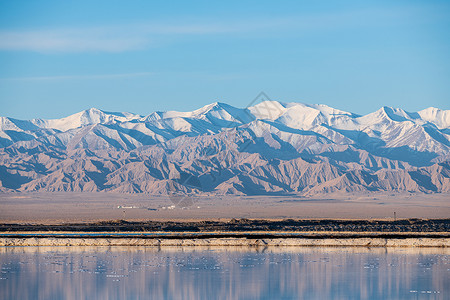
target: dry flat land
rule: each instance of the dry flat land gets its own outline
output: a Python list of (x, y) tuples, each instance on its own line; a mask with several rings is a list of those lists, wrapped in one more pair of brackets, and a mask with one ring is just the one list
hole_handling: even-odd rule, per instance
[[(246, 197), (160, 197), (138, 194), (84, 193), (12, 193), (0, 195), (0, 246), (117, 246), (124, 245), (147, 246), (315, 246), (450, 247), (450, 217), (449, 195), (437, 194), (344, 194), (310, 198), (262, 196)], [(394, 221), (394, 211), (398, 219)]]
[(396, 218), (448, 218), (450, 214), (450, 194), (388, 194), (384, 193), (356, 194), (335, 194), (309, 198), (294, 196), (248, 196), (244, 197), (234, 196), (212, 197), (180, 197), (156, 196), (140, 194), (96, 193), (2, 193), (0, 197), (0, 223), (36, 223), (57, 224), (71, 222), (93, 222), (122, 219), (127, 221), (168, 220), (224, 220), (245, 218), (252, 219), (273, 219), (277, 220), (290, 218), (297, 219), (393, 219), (396, 211)]

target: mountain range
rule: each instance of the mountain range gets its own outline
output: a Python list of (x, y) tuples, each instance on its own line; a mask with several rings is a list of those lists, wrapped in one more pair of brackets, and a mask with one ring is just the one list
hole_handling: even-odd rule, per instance
[(191, 112), (155, 112), (146, 116), (129, 113), (108, 112), (92, 108), (61, 119), (46, 120), (42, 119), (22, 120), (0, 116), (0, 192), (63, 191), (96, 191), (168, 195), (217, 195), (226, 194), (249, 195), (310, 195), (335, 192), (357, 192), (376, 191), (442, 193), (450, 192), (450, 111), (431, 107), (417, 112), (408, 112), (398, 108), (385, 107), (366, 115), (360, 115), (321, 105), (265, 101), (246, 108), (237, 108), (224, 103), (213, 103)]

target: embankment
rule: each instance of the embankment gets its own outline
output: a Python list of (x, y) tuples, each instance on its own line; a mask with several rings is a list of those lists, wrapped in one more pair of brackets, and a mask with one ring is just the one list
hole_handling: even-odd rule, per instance
[(88, 233), (29, 233), (22, 234), (17, 232), (13, 234), (0, 234), (0, 246), (149, 246), (154, 247), (177, 246), (253, 246), (257, 247), (272, 246), (340, 246), (375, 247), (450, 247), (450, 237), (448, 233), (398, 233), (394, 234), (378, 233), (351, 233), (347, 232), (335, 233), (301, 233), (297, 232), (289, 233), (263, 232), (253, 233), (210, 233), (206, 234), (190, 233), (171, 234), (163, 233), (151, 233), (147, 234), (137, 233), (98, 233), (93, 235)]

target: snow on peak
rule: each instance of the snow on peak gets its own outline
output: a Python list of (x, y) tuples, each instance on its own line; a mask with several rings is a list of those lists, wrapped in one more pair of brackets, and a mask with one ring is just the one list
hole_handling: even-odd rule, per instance
[(280, 102), (276, 101), (271, 101), (267, 100), (269, 101), (264, 101), (257, 104), (248, 108), (249, 112), (257, 119), (275, 120), (285, 113), (287, 108), (287, 104), (285, 103)]
[(328, 125), (343, 124), (349, 123), (351, 119), (358, 116), (348, 112), (332, 108), (326, 105), (320, 104), (308, 104), (292, 102), (286, 103), (275, 101), (264, 101), (248, 109), (252, 112), (256, 119), (265, 119), (278, 122), (290, 127), (298, 129), (309, 129), (314, 126), (324, 124)]
[(88, 125), (92, 125), (102, 123), (102, 124), (109, 123), (130, 121), (135, 119), (139, 119), (141, 116), (128, 113), (115, 113), (107, 112), (100, 110), (96, 108), (91, 108), (86, 110), (85, 110), (61, 119), (51, 119), (47, 120), (41, 119), (35, 119), (31, 120), (32, 123), (42, 128), (50, 128), (65, 131), (76, 128)]
[(427, 123), (433, 124), (440, 129), (450, 128), (450, 111), (431, 107), (418, 112), (408, 112), (402, 109), (385, 106), (372, 113), (362, 116), (349, 112), (333, 108), (323, 104), (309, 104), (293, 102), (264, 101), (246, 108), (237, 108), (222, 102), (215, 102), (189, 112), (168, 111), (164, 112), (155, 112), (145, 117), (127, 112), (108, 112), (95, 108), (91, 108), (77, 113), (64, 118), (47, 120), (41, 119), (34, 119), (30, 121), (22, 121), (9, 118), (3, 118), (0, 125), (5, 131), (9, 128), (15, 130), (32, 130), (38, 128), (45, 128), (65, 131), (88, 125), (133, 122), (125, 126), (132, 128), (134, 123), (151, 123), (149, 128), (168, 129), (183, 132), (217, 132), (225, 128), (229, 128), (247, 124), (255, 120), (265, 120), (282, 124), (295, 129), (310, 130), (318, 126), (332, 127), (345, 130), (362, 130), (367, 127), (376, 130), (383, 130), (394, 124), (406, 122), (422, 126)]
[(386, 106), (384, 106), (376, 111), (360, 117), (356, 119), (358, 123), (363, 126), (372, 126), (376, 125), (378, 127), (383, 126), (387, 126), (394, 122), (398, 122), (411, 121), (412, 119), (409, 114), (402, 110)]
[(289, 103), (292, 105), (300, 105), (308, 107), (313, 108), (320, 111), (322, 114), (330, 117), (335, 116), (342, 116), (356, 117), (360, 116), (349, 112), (337, 109), (334, 108), (324, 104), (313, 104), (293, 103)]
[(404, 110), (399, 108), (394, 108), (385, 106), (374, 112), (358, 118), (358, 122), (365, 125), (382, 124), (387, 125), (393, 122), (410, 122), (414, 124), (420, 125), (424, 125), (426, 123), (431, 123), (440, 129), (450, 128), (450, 110), (442, 110), (435, 108), (431, 107), (418, 112), (408, 112)]
[(429, 107), (429, 108), (422, 110), (417, 113), (421, 118), (422, 120), (433, 123), (440, 129), (443, 129), (450, 128), (450, 110), (443, 110), (433, 107)]
[(250, 113), (245, 109), (236, 108), (225, 103), (215, 102), (190, 112), (166, 111), (168, 112), (156, 112), (149, 115), (142, 120), (146, 122), (159, 122), (160, 120), (177, 119), (177, 118), (190, 119), (207, 121), (215, 126), (222, 126), (227, 127), (231, 124), (237, 125), (247, 123), (254, 119)]
[(6, 117), (0, 117), (0, 130), (4, 130), (25, 131), (32, 131), (38, 129), (40, 128), (28, 121), (20, 120), (12, 118)]

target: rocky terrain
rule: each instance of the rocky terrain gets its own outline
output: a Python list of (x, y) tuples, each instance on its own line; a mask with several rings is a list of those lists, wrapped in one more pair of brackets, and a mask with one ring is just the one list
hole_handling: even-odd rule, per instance
[(106, 221), (91, 223), (74, 223), (49, 225), (41, 224), (12, 224), (4, 223), (0, 224), (0, 232), (23, 232), (27, 231), (54, 232), (153, 232), (198, 232), (202, 233), (211, 232), (219, 233), (234, 232), (264, 232), (268, 233), (272, 232), (293, 232), (297, 231), (308, 232), (316, 232), (320, 231), (333, 232), (394, 232), (398, 233), (407, 232), (450, 232), (450, 219), (414, 219), (390, 220), (335, 220), (331, 219), (315, 220), (300, 219), (300, 220), (289, 219), (274, 221), (275, 220), (253, 219), (232, 219), (229, 221), (196, 221), (188, 222), (162, 221), (128, 222), (123, 220), (111, 221)]
[(311, 195), (335, 192), (363, 192), (370, 191), (444, 193), (450, 192), (450, 111), (430, 108), (414, 113), (395, 108), (385, 107), (363, 116), (322, 105), (265, 101), (241, 110), (223, 103), (213, 103), (192, 112), (157, 112), (144, 116), (128, 113), (111, 113), (92, 108), (62, 119), (48, 120), (39, 119), (23, 120), (0, 117), (0, 192), (57, 192), (66, 191), (140, 193), (167, 195), (224, 195)]

